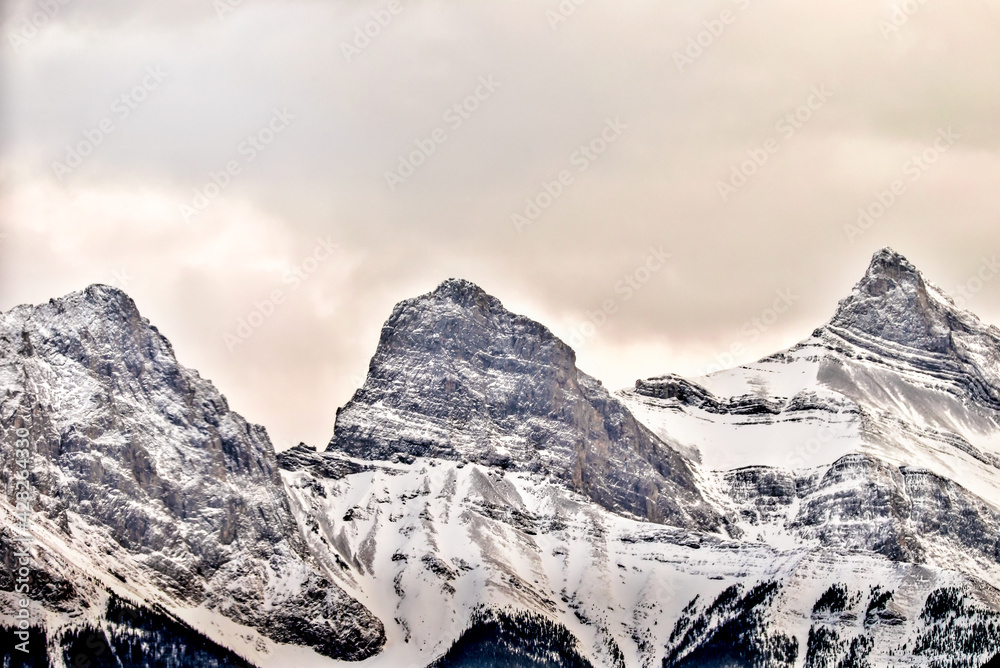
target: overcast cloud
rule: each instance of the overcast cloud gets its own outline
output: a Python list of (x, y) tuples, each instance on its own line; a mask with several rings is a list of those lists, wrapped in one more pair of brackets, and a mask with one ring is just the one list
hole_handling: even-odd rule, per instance
[[(181, 361), (214, 381), (238, 412), (268, 428), (279, 450), (301, 441), (323, 445), (331, 435), (336, 410), (361, 382), (383, 322), (396, 301), (425, 292), (448, 276), (464, 276), (574, 344), (581, 368), (616, 388), (667, 371), (696, 374), (724, 361), (747, 362), (796, 342), (827, 320), (881, 245), (897, 248), (947, 291), (969, 288), (963, 302), (985, 320), (1000, 324), (1000, 280), (976, 282), (976, 273), (1000, 251), (997, 229), (1000, 175), (1000, 0), (840, 0), (824, 3), (783, 0), (529, 2), (182, 0), (165, 3), (125, 0), (10, 0), (6, 4), (0, 53), (0, 308), (42, 302), (97, 282), (122, 286), (175, 346)], [(256, 309), (277, 293), (281, 303), (242, 341)], [(880, 215), (858, 227), (859, 206)]]

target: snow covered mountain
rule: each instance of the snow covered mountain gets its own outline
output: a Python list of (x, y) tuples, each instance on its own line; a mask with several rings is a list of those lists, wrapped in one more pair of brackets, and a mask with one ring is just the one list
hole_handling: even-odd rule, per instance
[(51, 638), (51, 654), (73, 653), (69, 641), (82, 631), (99, 645), (113, 642), (112, 607), (134, 601), (144, 606), (143, 614), (176, 617), (208, 631), (207, 636), (229, 647), (250, 645), (242, 654), (265, 656), (280, 643), (307, 648), (331, 658), (362, 659), (378, 651), (384, 641), (382, 623), (325, 577), (305, 548), (283, 490), (274, 453), (265, 431), (231, 412), (213, 385), (178, 364), (168, 342), (140, 316), (132, 300), (114, 288), (95, 286), (41, 306), (22, 306), (0, 315), (0, 457), (4, 463), (0, 559), (7, 566), (0, 575), (0, 609), (7, 628), (15, 610), (16, 494), (15, 483), (17, 429), (26, 430), (30, 461), (30, 529), (35, 541), (29, 598), (36, 603), (31, 617)]
[[(337, 413), (334, 437), (321, 453), (304, 444), (275, 456), (264, 432), (231, 412), (211, 385), (177, 364), (167, 343), (120, 292), (98, 286), (40, 307), (20, 307), (0, 317), (0, 452), (9, 463), (17, 427), (32, 432), (37, 579), (32, 592), (53, 656), (34, 665), (72, 665), (76, 656), (114, 655), (120, 666), (149, 649), (164, 657), (162, 665), (336, 666), (349, 659), (369, 668), (590, 667), (865, 668), (908, 666), (979, 668), (1000, 651), (1000, 333), (961, 309), (902, 257), (887, 249), (876, 254), (865, 276), (827, 324), (799, 345), (753, 364), (695, 379), (657, 375), (613, 395), (576, 367), (574, 351), (538, 323), (517, 315), (468, 281), (449, 279), (433, 292), (398, 304), (385, 324), (363, 388)], [(14, 483), (6, 477), (0, 559), (12, 564)], [(0, 611), (6, 621), (15, 609), (12, 581), (0, 578)]]
[(469, 283), (448, 280), (433, 293), (399, 304), (386, 324), (365, 385), (338, 415), (335, 437), (324, 454), (302, 447), (281, 457), (295, 512), (315, 555), (325, 553), (350, 577), (344, 588), (367, 592), (370, 607), (387, 623), (386, 661), (477, 666), (484, 656), (519, 657), (513, 649), (483, 640), (504, 626), (491, 617), (486, 633), (479, 609), (529, 611), (568, 630), (579, 646), (556, 648), (533, 627), (533, 665), (553, 665), (538, 657), (576, 652), (596, 666), (813, 666), (982, 665), (1000, 645), (1000, 524), (995, 439), (999, 332), (964, 313), (899, 255), (887, 249), (876, 254), (865, 276), (829, 323), (801, 345), (755, 364), (693, 380), (662, 375), (617, 395), (685, 463), (704, 499), (723, 519), (714, 529), (631, 512), (565, 477), (566, 461), (589, 457), (587, 436), (581, 454), (560, 445), (577, 426), (573, 421), (542, 421), (544, 439), (532, 439), (528, 427), (561, 403), (535, 389), (574, 372), (569, 354), (543, 327), (509, 313)]
[(894, 559), (949, 566), (961, 563), (964, 569), (1000, 588), (1000, 331), (959, 308), (900, 255), (885, 248), (876, 253), (867, 272), (830, 321), (802, 343), (755, 363), (692, 380), (667, 375), (643, 381), (619, 395), (655, 432), (668, 434), (699, 455), (705, 470), (714, 472), (716, 490), (736, 504), (741, 527), (751, 535), (775, 535), (853, 549), (873, 550)]

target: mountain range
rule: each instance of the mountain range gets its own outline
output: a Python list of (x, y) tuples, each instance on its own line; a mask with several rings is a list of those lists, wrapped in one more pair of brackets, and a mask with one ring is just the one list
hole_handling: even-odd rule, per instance
[[(180, 666), (563, 667), (981, 667), (1000, 652), (1000, 331), (959, 306), (901, 255), (883, 248), (829, 321), (800, 343), (756, 362), (696, 378), (660, 373), (615, 392), (577, 368), (574, 350), (542, 325), (508, 310), (468, 280), (448, 279), (430, 293), (400, 302), (384, 325), (364, 384), (335, 416), (333, 439), (321, 451), (304, 444), (276, 454), (265, 430), (233, 412), (212, 384), (178, 362), (169, 343), (122, 291), (104, 285), (0, 314), (0, 452), (4, 493), (0, 501), (0, 637), (8, 666)], [(28, 533), (19, 529), (17, 465), (27, 440)], [(21, 601), (29, 601), (30, 652), (17, 651)], [(24, 544), (31, 553), (28, 591), (17, 588)]]

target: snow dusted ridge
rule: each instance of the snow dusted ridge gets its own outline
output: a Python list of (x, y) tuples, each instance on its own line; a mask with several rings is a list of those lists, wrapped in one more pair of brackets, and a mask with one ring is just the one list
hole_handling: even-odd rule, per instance
[[(200, 618), (208, 629), (242, 625), (252, 651), (279, 643), (298, 644), (330, 657), (362, 659), (378, 651), (384, 641), (381, 623), (322, 574), (304, 546), (283, 489), (273, 449), (264, 430), (230, 411), (224, 399), (209, 382), (177, 364), (169, 343), (139, 315), (132, 300), (115, 288), (95, 286), (41, 306), (22, 306), (0, 316), (0, 453), (5, 463), (0, 513), (10, 518), (14, 507), (13, 458), (15, 428), (28, 428), (32, 445), (33, 528), (39, 543), (31, 599), (43, 605), (34, 611), (52, 639), (78, 622), (98, 624), (109, 590), (135, 601), (159, 605), (181, 618)], [(6, 622), (14, 598), (8, 568), (0, 577), (0, 605)], [(3, 562), (12, 566), (12, 536), (5, 518), (0, 541)], [(232, 639), (216, 634), (216, 640), (233, 645)]]
[[(166, 652), (171, 666), (336, 666), (349, 659), (369, 668), (448, 668), (485, 666), (694, 668), (705, 666), (786, 668), (981, 667), (1000, 648), (1000, 332), (961, 310), (902, 257), (887, 249), (876, 254), (866, 275), (828, 323), (797, 346), (749, 365), (696, 379), (657, 375), (613, 396), (575, 366), (575, 353), (540, 324), (514, 314), (470, 282), (450, 279), (433, 292), (398, 304), (384, 327), (364, 385), (337, 415), (334, 439), (323, 453), (303, 445), (275, 456), (264, 431), (231, 412), (211, 384), (177, 364), (168, 344), (120, 292), (102, 287), (0, 315), (0, 454), (10, 462), (14, 427), (27, 426), (34, 436), (32, 483), (36, 489), (34, 610), (49, 639), (49, 665), (64, 666), (97, 632), (124, 667), (127, 651)], [(12, 486), (7, 467), (0, 507), (0, 559), (11, 565)], [(13, 582), (0, 574), (0, 635), (14, 610)]]

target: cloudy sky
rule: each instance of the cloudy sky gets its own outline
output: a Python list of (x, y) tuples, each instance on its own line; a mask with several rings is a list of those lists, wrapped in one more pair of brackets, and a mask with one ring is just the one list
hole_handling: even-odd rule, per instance
[(7, 0), (0, 57), (0, 307), (42, 302), (97, 282), (122, 286), (175, 346), (181, 361), (214, 381), (238, 412), (268, 427), (277, 448), (329, 440), (336, 410), (361, 382), (381, 326), (396, 301), (431, 290), (446, 276), (464, 276), (574, 344), (582, 368), (615, 388), (663, 371), (697, 374), (717, 364), (746, 362), (796, 342), (829, 317), (880, 246), (892, 245), (986, 320), (1000, 324), (1000, 280), (994, 280), (1000, 177), (1000, 0), (844, 0), (816, 3), (799, 0), (506, 0), (502, 2), (307, 0)]

